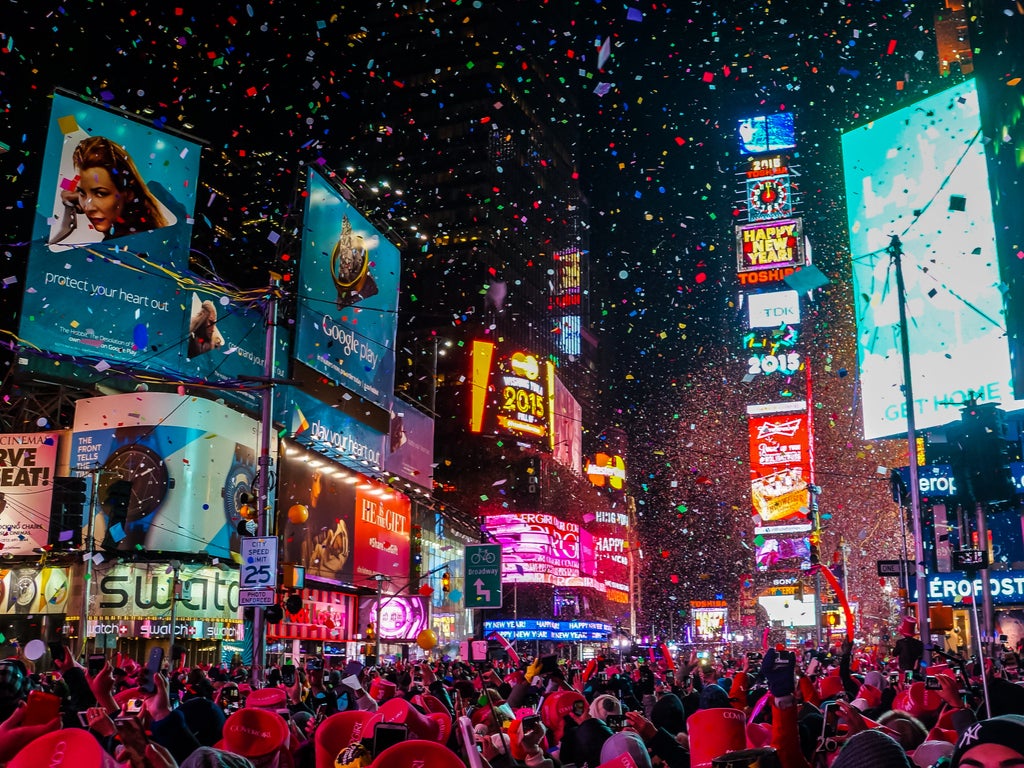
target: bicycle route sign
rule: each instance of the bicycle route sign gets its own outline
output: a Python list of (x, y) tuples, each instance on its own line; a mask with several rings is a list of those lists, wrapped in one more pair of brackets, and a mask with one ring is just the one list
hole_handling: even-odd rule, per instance
[(466, 608), (480, 608), (487, 609), (502, 608), (501, 569), (501, 544), (474, 544), (465, 546), (465, 560), (464, 564), (465, 582), (464, 599)]

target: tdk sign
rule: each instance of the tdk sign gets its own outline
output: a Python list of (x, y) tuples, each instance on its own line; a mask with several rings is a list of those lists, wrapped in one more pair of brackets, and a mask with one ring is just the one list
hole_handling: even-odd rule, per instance
[(799, 324), (800, 318), (799, 298), (796, 291), (789, 290), (780, 292), (749, 294), (747, 298), (750, 328), (775, 328), (781, 324), (794, 325)]

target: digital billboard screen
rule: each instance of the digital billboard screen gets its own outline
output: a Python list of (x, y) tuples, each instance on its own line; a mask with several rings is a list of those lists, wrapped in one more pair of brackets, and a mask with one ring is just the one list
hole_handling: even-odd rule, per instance
[(842, 149), (848, 212), (861, 396), (866, 439), (906, 434), (907, 426), (896, 283), (889, 247), (894, 234), (901, 243), (916, 429), (926, 429), (959, 419), (959, 406), (972, 391), (980, 401), (996, 401), (1010, 407), (1013, 394), (1001, 276), (996, 254), (988, 170), (981, 132), (978, 95), (973, 79), (951, 87), (842, 135)]
[(772, 412), (756, 412), (748, 415), (750, 455), (751, 490), (753, 511), (763, 526), (805, 525), (808, 519), (810, 496), (810, 449), (807, 412), (802, 406), (785, 403)]
[(564, 521), (553, 515), (542, 513), (487, 514), (483, 519), (483, 526), (492, 540), (502, 544), (502, 581), (514, 583), (537, 583), (564, 586), (571, 580), (578, 580), (580, 576), (580, 530), (577, 524)]
[[(260, 309), (226, 287), (189, 272), (189, 250), (201, 149), (196, 141), (95, 105), (59, 93), (54, 94), (28, 262), (20, 328), (21, 340), (43, 351), (89, 359), (98, 374), (121, 363), (166, 376), (209, 384), (235, 382), (242, 375), (262, 375), (266, 328)], [(256, 395), (228, 386), (224, 396), (249, 407), (257, 406)]]
[(784, 112), (774, 114), (745, 118), (738, 121), (737, 125), (740, 153), (744, 155), (757, 154), (795, 148), (796, 144), (794, 113)]
[[(240, 511), (245, 496), (254, 493), (260, 429), (258, 422), (218, 402), (173, 393), (135, 392), (80, 400), (76, 403), (71, 462), (79, 471), (97, 471), (99, 477), (97, 493), (101, 510), (95, 517), (94, 538), (101, 549), (135, 553), (140, 550), (199, 553), (225, 558), (238, 551)], [(124, 504), (110, 503), (110, 499), (124, 499)]]
[[(426, 598), (412, 595), (385, 595), (379, 599), (375, 597), (362, 597), (359, 601), (359, 626), (363, 628), (372, 623), (376, 627), (381, 639), (391, 640), (414, 641), (422, 630), (428, 628), (428, 615)], [(378, 615), (379, 604), (379, 627), (377, 621)]]
[(802, 218), (792, 218), (757, 222), (736, 227), (735, 233), (736, 237), (737, 272), (741, 274), (746, 272), (776, 270), (783, 268), (801, 266), (806, 262), (803, 241)]
[[(285, 441), (281, 455), (278, 498), (278, 532), (282, 539), (284, 561), (304, 565), (307, 579), (342, 585), (376, 586), (375, 574), (402, 581), (408, 579), (410, 560), (410, 503), (407, 497), (384, 484), (348, 469), (290, 441)], [(288, 510), (297, 505), (306, 508), (306, 520), (290, 515)]]
[(400, 262), (400, 251), (346, 199), (338, 188), (316, 170), (308, 168), (301, 261), (299, 267), (298, 314), (294, 357), (331, 380), (388, 410), (393, 396)]

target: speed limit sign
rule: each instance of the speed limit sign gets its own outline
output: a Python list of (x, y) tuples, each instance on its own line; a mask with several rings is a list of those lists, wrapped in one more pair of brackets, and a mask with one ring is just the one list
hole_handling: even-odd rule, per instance
[(240, 590), (259, 589), (269, 587), (276, 587), (277, 581), (278, 557), (278, 539), (274, 537), (242, 537), (240, 549), (241, 562), (239, 584)]

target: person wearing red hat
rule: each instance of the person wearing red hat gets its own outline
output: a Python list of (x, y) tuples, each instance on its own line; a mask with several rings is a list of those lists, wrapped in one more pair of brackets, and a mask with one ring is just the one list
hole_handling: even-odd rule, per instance
[(919, 672), (924, 650), (923, 642), (917, 636), (917, 620), (914, 616), (904, 615), (898, 630), (900, 638), (893, 647), (892, 652), (897, 658), (900, 671), (904, 673), (909, 671), (917, 675)]

